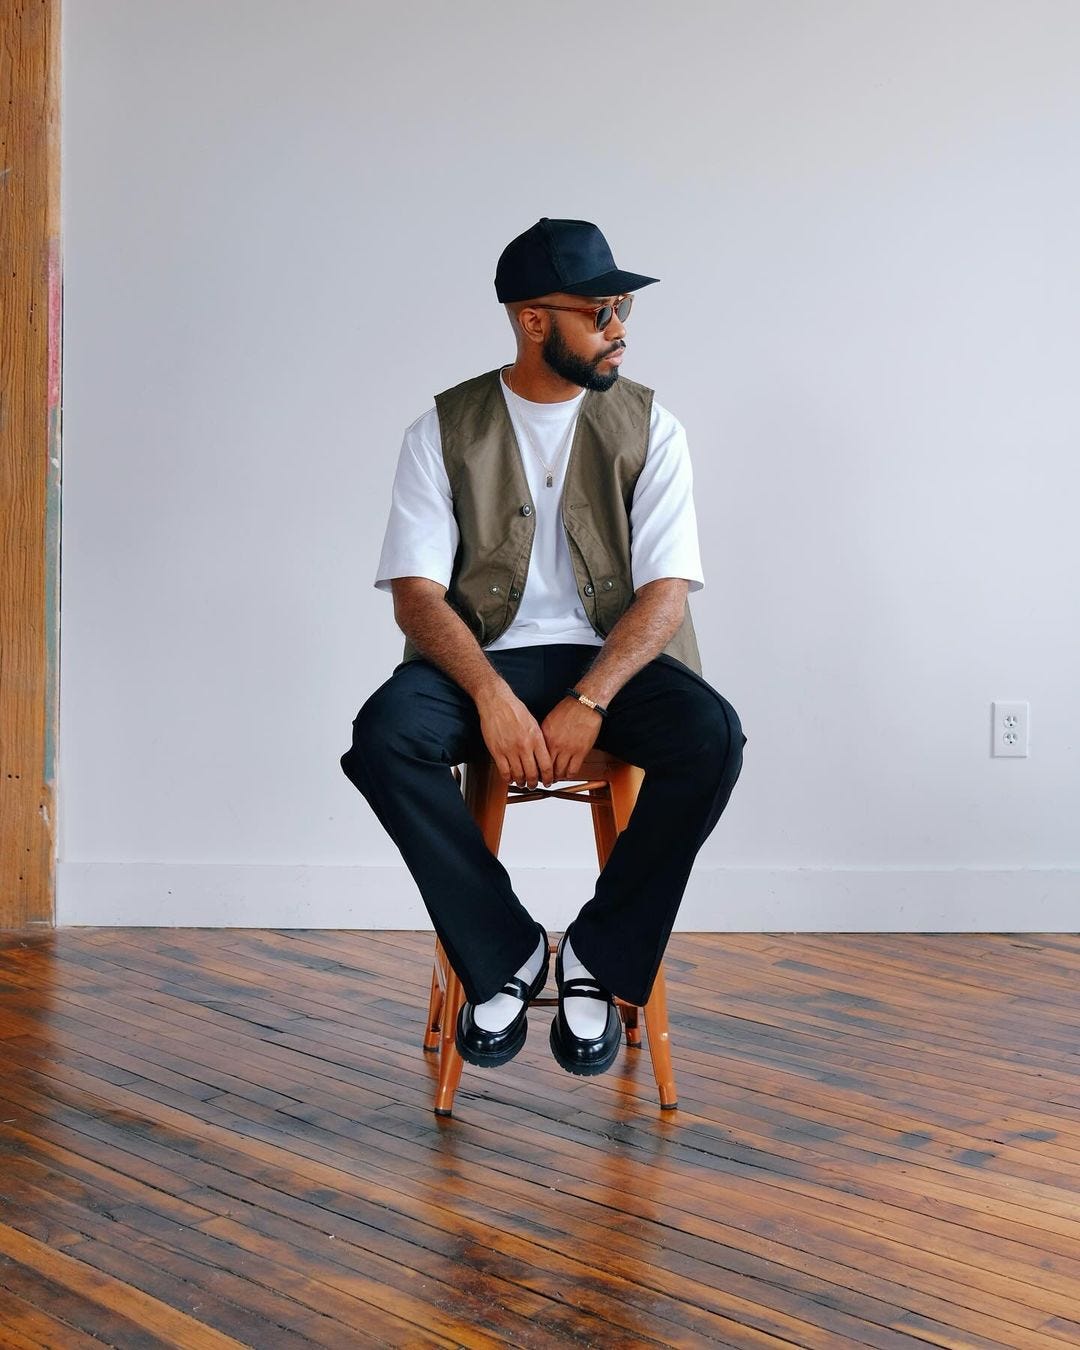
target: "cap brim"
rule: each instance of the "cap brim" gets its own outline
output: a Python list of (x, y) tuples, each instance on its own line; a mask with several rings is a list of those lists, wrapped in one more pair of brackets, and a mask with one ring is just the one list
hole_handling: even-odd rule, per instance
[(564, 293), (588, 297), (600, 297), (617, 295), (635, 291), (660, 280), (656, 278), (619, 270), (614, 270), (580, 282), (561, 286), (559, 290)]

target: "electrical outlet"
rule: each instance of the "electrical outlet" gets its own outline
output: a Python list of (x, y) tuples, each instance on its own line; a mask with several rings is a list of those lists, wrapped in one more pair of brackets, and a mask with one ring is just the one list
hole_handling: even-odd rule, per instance
[(1029, 752), (1029, 704), (1025, 701), (993, 701), (992, 706), (992, 756), (1027, 757)]

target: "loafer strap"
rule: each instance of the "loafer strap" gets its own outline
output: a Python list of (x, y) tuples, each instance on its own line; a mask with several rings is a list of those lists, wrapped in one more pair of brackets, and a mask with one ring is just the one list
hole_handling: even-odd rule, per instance
[(511, 995), (523, 1002), (527, 1002), (530, 997), (530, 990), (528, 985), (521, 979), (515, 975), (509, 978), (504, 984), (500, 992)]
[(559, 988), (560, 997), (587, 997), (606, 1002), (611, 1001), (611, 995), (594, 980), (582, 978), (573, 978), (562, 982)]

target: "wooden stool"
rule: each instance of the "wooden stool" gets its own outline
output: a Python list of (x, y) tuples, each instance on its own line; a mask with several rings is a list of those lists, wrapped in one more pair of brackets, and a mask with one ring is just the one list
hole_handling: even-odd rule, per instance
[[(586, 781), (551, 789), (508, 786), (499, 776), (490, 757), (467, 764), (463, 780), (456, 768), (467, 804), (491, 852), (498, 854), (507, 804), (558, 798), (590, 803), (599, 865), (602, 870), (620, 831), (624, 828), (636, 802), (644, 771), (603, 752), (592, 751), (581, 765)], [(441, 943), (436, 939), (425, 1051), (440, 1053), (439, 1074), (434, 1110), (437, 1115), (450, 1116), (464, 1063), (454, 1041), (459, 1011), (465, 1001), (464, 990), (450, 964)], [(674, 1110), (678, 1104), (671, 1060), (664, 969), (660, 964), (649, 999), (643, 1010), (651, 1058), (662, 1110)], [(616, 997), (629, 1047), (640, 1047), (639, 1007)], [(539, 996), (529, 1006), (557, 1006), (557, 997)]]

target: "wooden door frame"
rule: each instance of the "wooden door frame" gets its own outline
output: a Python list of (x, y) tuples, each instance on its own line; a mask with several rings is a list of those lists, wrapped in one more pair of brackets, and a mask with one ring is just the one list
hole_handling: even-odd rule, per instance
[(8, 88), (11, 101), (0, 99), (0, 317), (4, 344), (0, 356), (0, 817), (0, 928), (48, 927), (55, 921), (56, 771), (58, 714), (61, 356), (60, 139), (60, 0), (5, 0), (0, 7), (0, 88)]

